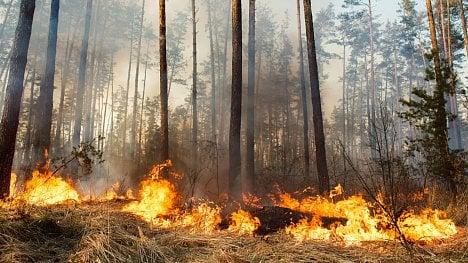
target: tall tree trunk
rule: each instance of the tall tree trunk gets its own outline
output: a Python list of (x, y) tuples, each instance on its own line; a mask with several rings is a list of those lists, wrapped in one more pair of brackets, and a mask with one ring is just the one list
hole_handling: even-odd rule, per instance
[(460, 119), (458, 116), (459, 112), (458, 109), (458, 104), (456, 96), (457, 91), (456, 90), (455, 81), (451, 80), (454, 78), (453, 69), (453, 60), (452, 37), (452, 33), (451, 10), (450, 1), (448, 0), (446, 1), (447, 7), (447, 35), (448, 57), (448, 61), (447, 68), (449, 81), (450, 89), (448, 96), (448, 103), (450, 111), (453, 116), (457, 116), (455, 119), (449, 121), (449, 136), (450, 134), (449, 147), (452, 149), (463, 149), (463, 146), (461, 134), (461, 126)]
[(254, 153), (255, 139), (254, 135), (255, 125), (255, 109), (254, 105), (255, 99), (255, 32), (255, 0), (249, 0), (249, 25), (248, 60), (248, 78), (247, 101), (247, 114), (246, 137), (246, 170), (244, 187), (245, 186), (244, 193), (252, 193), (255, 189), (255, 158)]
[(142, 143), (143, 123), (143, 119), (145, 103), (145, 95), (147, 80), (147, 74), (149, 59), (149, 55), (148, 57), (149, 51), (149, 45), (147, 40), (147, 42), (146, 55), (144, 73), (143, 84), (142, 99), (140, 113), (139, 135), (138, 150), (138, 152), (137, 159), (140, 165), (141, 157)]
[(46, 172), (41, 169), (47, 168), (45, 165), (47, 161), (47, 156), (45, 153), (50, 151), (53, 102), (54, 79), (55, 75), (56, 50), (57, 48), (57, 37), (59, 18), (59, 0), (51, 0), (51, 9), (49, 25), (49, 30), (47, 50), (47, 58), (44, 76), (40, 88), (40, 95), (38, 101), (38, 107), (36, 113), (36, 119), (35, 123), (36, 129), (34, 143), (34, 160), (38, 165), (39, 171)]
[(224, 100), (227, 90), (226, 91), (227, 83), (227, 74), (228, 46), (229, 24), (231, 17), (232, 9), (230, 13), (228, 10), (228, 16), (226, 22), (225, 39), (224, 46), (224, 50), (223, 55), (224, 53), (223, 66), (223, 80), (222, 85), (220, 89), (219, 100), (220, 108), (219, 112), (220, 120), (219, 128), (220, 126), (219, 135), (219, 144), (224, 145), (225, 139), (226, 138), (225, 133), (225, 117), (224, 113), (228, 110), (225, 110), (225, 105)]
[(347, 140), (347, 127), (346, 123), (348, 119), (347, 118), (347, 111), (346, 90), (346, 54), (347, 56), (346, 49), (346, 35), (343, 31), (342, 42), (343, 40), (343, 60), (342, 69), (343, 73), (342, 80), (342, 115), (343, 121), (342, 125), (343, 125), (342, 129), (343, 131), (342, 144), (342, 148), (343, 164), (344, 174), (346, 175), (347, 166), (346, 153), (348, 143)]
[[(82, 41), (81, 50), (79, 69), (78, 83), (76, 95), (75, 118), (72, 142), (73, 146), (77, 147), (80, 145), (83, 111), (83, 106), (85, 89), (86, 81), (86, 70), (88, 51), (88, 47), (90, 28), (92, 9), (93, 0), (87, 0), (86, 13), (84, 32)], [(78, 170), (77, 164), (72, 165), (72, 172), (76, 173)]]
[(11, 172), (15, 150), (15, 146), (19, 122), (20, 108), (24, 85), (23, 87), (24, 76), (27, 60), (28, 51), (35, 8), (35, 0), (21, 0), (20, 7), (19, 17), (12, 49), (12, 54), (10, 60), (10, 71), (3, 112), (0, 125), (0, 199), (8, 197), (10, 193), (10, 186)]
[(240, 141), (241, 119), (242, 89), (242, 17), (241, 0), (232, 0), (232, 74), (230, 122), (229, 141), (229, 195), (235, 201), (241, 201), (241, 164)]
[(437, 104), (434, 125), (434, 141), (436, 148), (445, 159), (446, 160), (439, 160), (444, 162), (444, 166), (441, 170), (441, 174), (447, 181), (452, 192), (452, 197), (456, 198), (457, 194), (456, 185), (453, 179), (451, 165), (447, 134), (448, 134), (446, 123), (447, 123), (445, 104), (446, 103), (444, 91), (444, 81), (443, 77), (436, 32), (431, 0), (426, 0), (426, 6), (431, 37), (432, 49), (435, 71), (436, 87), (433, 95)]
[(326, 158), (325, 139), (322, 114), (320, 90), (318, 72), (315, 43), (313, 21), (312, 17), (311, 4), (311, 0), (303, 0), (305, 18), (308, 49), (309, 65), (312, 101), (313, 115), (314, 126), (315, 146), (316, 162), (318, 175), (319, 185), (318, 189), (320, 194), (325, 194), (330, 191), (328, 170)]
[[(111, 88), (111, 84), (114, 76), (113, 77), (114, 71), (114, 54), (111, 54), (110, 69), (109, 68), (108, 82), (106, 94), (106, 98), (105, 98), (102, 122), (101, 134), (106, 134), (106, 124), (107, 114), (108, 102), (109, 92)], [(109, 141), (113, 140), (112, 139), (113, 133), (109, 135)], [(101, 146), (100, 150), (103, 150), (104, 146), (102, 143)], [(113, 93), (112, 95), (111, 93), (111, 101), (112, 99)], [(111, 154), (112, 156), (112, 151)]]
[(142, 5), (140, 21), (139, 36), (138, 42), (136, 63), (135, 76), (135, 85), (133, 105), (133, 113), (132, 120), (130, 148), (130, 156), (133, 160), (136, 157), (135, 152), (136, 127), (138, 107), (138, 97), (139, 75), (140, 65), (141, 51), (142, 39), (144, 19), (145, 5), (145, 0), (143, 0)]
[(160, 161), (163, 162), (169, 159), (169, 147), (168, 124), (168, 98), (167, 63), (166, 40), (166, 19), (165, 0), (160, 0), (159, 3), (160, 16), (159, 33), (159, 41), (160, 63), (160, 88), (161, 110), (161, 129), (160, 133), (161, 137), (161, 152)]
[(196, 37), (197, 33), (196, 24), (197, 24), (195, 0), (191, 0), (192, 10), (192, 40), (193, 48), (192, 52), (193, 56), (192, 87), (192, 151), (193, 165), (192, 169), (195, 173), (197, 172), (198, 152), (197, 148), (198, 132), (198, 123), (197, 100), (197, 46)]
[(125, 94), (123, 121), (122, 132), (122, 148), (123, 152), (122, 157), (125, 158), (126, 156), (126, 150), (125, 152), (126, 147), (127, 127), (128, 104), (130, 86), (131, 72), (132, 68), (133, 50), (133, 43), (134, 19), (134, 13), (132, 16), (132, 22), (130, 34), (130, 48), (129, 61), (127, 75), (126, 93)]
[(213, 25), (211, 5), (211, 1), (208, 0), (208, 23), (209, 31), (210, 51), (210, 55), (211, 77), (211, 124), (212, 128), (211, 135), (211, 139), (213, 143), (216, 143), (216, 133), (217, 129), (216, 124), (216, 87), (215, 64), (214, 44), (213, 41)]
[(99, 23), (98, 24), (99, 12), (99, 8), (100, 4), (99, 0), (94, 0), (98, 3), (95, 6), (95, 13), (93, 21), (93, 41), (91, 54), (89, 65), (89, 73), (87, 77), (87, 82), (85, 94), (85, 105), (84, 112), (85, 116), (84, 121), (84, 133), (83, 137), (85, 141), (92, 141), (94, 123), (91, 116), (93, 112), (93, 99), (96, 95), (95, 79), (96, 59), (97, 39), (97, 35)]
[(371, 80), (370, 78), (371, 84), (371, 122), (369, 123), (370, 127), (370, 143), (372, 156), (376, 156), (377, 154), (375, 150), (376, 148), (377, 133), (376, 124), (376, 105), (377, 101), (376, 94), (376, 87), (374, 59), (374, 39), (373, 41), (374, 36), (373, 21), (372, 0), (368, 0), (369, 16), (369, 26), (370, 48), (370, 62)]

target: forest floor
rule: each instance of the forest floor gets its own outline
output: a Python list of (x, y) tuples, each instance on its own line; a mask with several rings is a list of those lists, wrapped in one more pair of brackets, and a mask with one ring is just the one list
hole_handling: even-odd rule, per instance
[(23, 205), (12, 208), (0, 208), (0, 262), (344, 262), (468, 262), (468, 228), (459, 228), (459, 233), (450, 239), (440, 240), (433, 244), (413, 244), (410, 252), (397, 241), (379, 242), (369, 242), (351, 246), (329, 241), (300, 242), (281, 232), (261, 237), (239, 236), (223, 231), (212, 234), (191, 233), (186, 229), (167, 229), (153, 228), (147, 223), (129, 214), (120, 211), (125, 202), (119, 200), (99, 203), (86, 203), (38, 207)]

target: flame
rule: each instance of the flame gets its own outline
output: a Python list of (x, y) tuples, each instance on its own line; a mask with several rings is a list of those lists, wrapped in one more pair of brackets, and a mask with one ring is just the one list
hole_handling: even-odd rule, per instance
[(175, 207), (179, 199), (179, 196), (174, 187), (169, 181), (162, 179), (155, 180), (149, 179), (142, 182), (139, 194), (139, 201), (134, 201), (126, 205), (123, 210), (137, 215), (141, 217), (146, 221), (151, 222), (162, 216), (170, 215), (175, 213)]
[(14, 197), (16, 188), (17, 179), (17, 175), (15, 173), (11, 173), (10, 186), (9, 190), (10, 190), (9, 198), (10, 197)]
[(239, 209), (238, 211), (234, 212), (231, 216), (231, 220), (232, 220), (231, 224), (228, 229), (228, 231), (242, 235), (253, 235), (254, 231), (257, 230), (260, 225), (260, 221), (258, 217), (252, 217), (252, 215), (246, 211)]
[[(364, 200), (362, 196), (356, 195), (335, 203), (322, 197), (310, 197), (300, 200), (293, 198), (290, 194), (284, 193), (280, 193), (277, 205), (300, 211), (305, 213), (309, 213), (313, 215), (313, 220), (308, 220), (304, 219), (286, 229), (287, 233), (300, 240), (321, 239), (329, 240), (334, 239), (341, 240), (349, 244), (365, 241), (378, 241), (391, 240), (399, 237), (397, 233), (384, 213), (381, 209), (373, 208), (372, 204)], [(455, 225), (451, 220), (445, 219), (445, 214), (439, 211), (435, 211), (430, 209), (426, 209), (419, 215), (412, 212), (407, 212), (398, 219), (398, 225), (404, 235), (408, 240), (415, 241), (421, 240), (430, 241), (439, 238), (447, 238), (457, 233)], [(332, 225), (331, 229), (325, 228), (322, 225), (321, 217), (342, 218), (347, 220), (346, 225), (336, 224)]]
[(259, 208), (259, 209), (263, 208), (263, 205), (261, 203), (261, 198), (258, 197), (250, 193), (246, 193), (248, 194), (242, 194), (243, 201), (245, 205), (254, 208)]
[(50, 172), (43, 174), (38, 171), (34, 171), (31, 179), (26, 182), (25, 188), (24, 192), (17, 195), (17, 199), (23, 200), (30, 204), (42, 206), (63, 203), (67, 201), (73, 200), (77, 202), (80, 202), (79, 194), (74, 188), (71, 182), (66, 182), (63, 178), (55, 176)]
[(173, 224), (178, 225), (185, 227), (189, 227), (191, 232), (196, 232), (211, 233), (216, 230), (218, 226), (221, 222), (221, 208), (218, 206), (211, 203), (206, 203), (202, 203), (194, 208), (191, 212), (184, 215)]
[(169, 168), (172, 164), (170, 160), (162, 164), (153, 167), (148, 176), (149, 178), (141, 183), (141, 187), (139, 192), (138, 201), (134, 201), (123, 207), (123, 211), (130, 212), (141, 217), (146, 221), (155, 223), (157, 221), (163, 216), (174, 214), (176, 214), (175, 207), (180, 199), (179, 195), (176, 191), (175, 186), (167, 180), (160, 177), (160, 174), (163, 168)]

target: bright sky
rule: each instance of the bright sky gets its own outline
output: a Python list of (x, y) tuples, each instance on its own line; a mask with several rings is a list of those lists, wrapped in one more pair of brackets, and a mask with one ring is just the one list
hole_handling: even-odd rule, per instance
[[(268, 3), (276, 15), (278, 19), (282, 19), (285, 10), (288, 10), (289, 16), (291, 20), (290, 28), (292, 36), (295, 36), (296, 12), (296, 0), (260, 0), (256, 2)], [(339, 91), (340, 84), (338, 83), (339, 73), (335, 74), (331, 73), (329, 78), (322, 88), (324, 102), (326, 115), (329, 115), (337, 101), (335, 99), (341, 97), (336, 95)], [(375, 15), (380, 16), (380, 21), (385, 21), (389, 19), (393, 19), (397, 17), (398, 4), (399, 0), (373, 0), (374, 11)], [(207, 41), (207, 36), (205, 30), (206, 16), (201, 16), (198, 25), (199, 57), (199, 61), (205, 60), (202, 56), (208, 56), (208, 50), (200, 50), (208, 46), (202, 43)], [(184, 99), (189, 93), (190, 86), (184, 87), (173, 87), (171, 91), (171, 96), (170, 101), (171, 107), (183, 103)], [(169, 20), (172, 14), (175, 10), (189, 10), (191, 0), (171, 0), (166, 2), (166, 8)], [(344, 0), (312, 0), (312, 8), (315, 13), (325, 7), (330, 3), (334, 3), (337, 14)], [(151, 21), (154, 26), (158, 22), (158, 1), (147, 1), (149, 16), (147, 16), (147, 22)], [(191, 41), (187, 37), (186, 48), (187, 70), (190, 71), (191, 49)], [(152, 88), (153, 92), (150, 91), (150, 95), (154, 95), (158, 93), (158, 79), (154, 79), (149, 83)], [(205, 1), (197, 1), (201, 13), (205, 13)], [(424, 7), (424, 0), (417, 0), (418, 7), (421, 11)], [(243, 9), (248, 9), (248, 1), (243, 1)], [(333, 72), (335, 65), (331, 64), (327, 68)], [(341, 73), (341, 65), (335, 67), (337, 67)], [(186, 73), (187, 79), (190, 77), (190, 73)], [(189, 26), (188, 33), (191, 33)], [(155, 29), (157, 33), (157, 25)], [(295, 42), (295, 39), (291, 39)]]

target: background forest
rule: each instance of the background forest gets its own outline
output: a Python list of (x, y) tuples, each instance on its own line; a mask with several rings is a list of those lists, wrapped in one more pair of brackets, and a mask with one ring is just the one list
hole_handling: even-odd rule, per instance
[[(346, 0), (336, 1), (319, 10), (313, 8), (315, 37), (324, 115), (326, 155), (331, 187), (340, 184), (350, 193), (362, 192), (363, 188), (400, 195), (425, 189), (444, 195), (433, 203), (445, 206), (449, 196), (466, 196), (466, 158), (464, 154), (468, 144), (468, 101), (466, 93), (468, 48), (465, 17), (466, 5), (462, 0), (433, 1), (435, 23), (445, 79), (450, 91), (446, 93), (450, 153), (456, 172), (447, 176), (440, 170), (433, 132), (430, 97), (436, 86), (429, 26), (423, 1), (401, 0), (395, 6), (398, 15), (385, 17), (374, 9), (383, 1)], [(148, 1), (94, 0), (87, 14), (86, 1), (60, 0), (51, 134), (45, 134), (41, 124), (45, 119), (41, 102), (41, 84), (45, 79), (50, 9), (50, 0), (37, 0), (25, 78), (14, 166), (22, 182), (28, 178), (44, 156), (40, 138), (50, 136), (49, 156), (53, 170), (75, 157), (82, 161), (82, 168), (69, 166), (59, 171), (64, 176), (72, 173), (80, 190), (93, 196), (99, 196), (111, 185), (119, 181), (123, 190), (136, 186), (151, 167), (161, 162), (160, 121), (158, 26), (157, 7)], [(167, 50), (169, 109), (169, 158), (184, 178), (177, 182), (187, 198), (195, 195), (216, 200), (228, 187), (229, 118), (231, 98), (231, 2), (223, 0), (198, 0), (194, 9), (189, 1), (176, 0), (167, 5)], [(256, 2), (255, 86), (252, 97), (244, 84), (241, 141), (243, 172), (249, 157), (254, 160), (254, 193), (269, 194), (276, 183), (288, 192), (318, 185), (315, 151), (305, 150), (315, 148), (312, 107), (307, 62), (301, 70), (301, 58), (307, 60), (306, 36), (298, 33), (295, 1), (290, 1), (290, 9), (278, 12), (273, 1), (261, 0)], [(2, 0), (0, 6), (0, 107), (3, 103), (8, 79), (9, 60), (19, 11), (19, 0)], [(198, 70), (194, 75), (192, 64), (193, 21), (196, 21)], [(246, 127), (252, 127), (254, 134), (254, 155), (246, 155)], [(244, 3), (243, 40), (246, 47), (248, 35), (248, 8)], [(248, 122), (246, 100), (253, 98), (254, 122)], [(85, 68), (80, 69), (84, 43), (88, 45)], [(85, 23), (89, 23), (89, 41), (84, 42)], [(248, 49), (244, 47), (243, 58), (247, 66)], [(80, 80), (84, 69), (86, 78)]]

